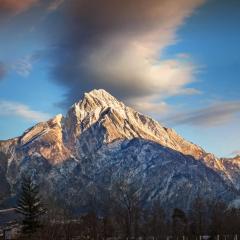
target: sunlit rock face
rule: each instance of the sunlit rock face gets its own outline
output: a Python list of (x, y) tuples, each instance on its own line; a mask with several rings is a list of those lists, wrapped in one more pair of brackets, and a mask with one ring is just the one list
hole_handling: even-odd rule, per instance
[(42, 157), (46, 159), (52, 164), (58, 164), (70, 157), (70, 152), (65, 146), (63, 142), (62, 121), (62, 115), (58, 115), (50, 120), (44, 123), (40, 123), (28, 130), (20, 137), (18, 141), (19, 145), (19, 150), (22, 151), (24, 156), (26, 155), (30, 156), (37, 153), (41, 155)]
[(140, 196), (146, 202), (156, 199), (161, 199), (163, 205), (167, 207), (179, 206), (187, 209), (195, 197), (200, 194), (208, 198), (222, 199), (230, 202), (238, 197), (240, 188), (239, 182), (240, 178), (239, 157), (235, 159), (218, 159), (212, 154), (207, 153), (200, 147), (185, 140), (172, 129), (164, 127), (152, 119), (123, 104), (104, 90), (95, 90), (85, 93), (83, 99), (72, 106), (65, 117), (58, 115), (49, 121), (40, 123), (24, 132), (22, 136), (6, 141), (0, 141), (0, 152), (6, 155), (5, 160), (0, 159), (1, 174), (5, 182), (5, 198), (15, 193), (18, 186), (20, 176), (24, 171), (32, 172), (46, 193), (58, 199), (63, 200), (71, 204), (81, 196), (81, 202), (91, 189), (109, 189), (119, 178), (123, 178), (130, 183), (137, 183)]
[(157, 122), (152, 119), (137, 112), (131, 108), (126, 106), (104, 90), (93, 90), (93, 91), (84, 95), (84, 99), (72, 106), (67, 115), (65, 121), (65, 129), (66, 137), (69, 147), (75, 147), (76, 142), (81, 138), (84, 131), (92, 129), (91, 138), (91, 142), (98, 142), (99, 139), (94, 138), (102, 138), (103, 143), (110, 143), (117, 140), (124, 139), (140, 138), (153, 141), (188, 155), (192, 155), (199, 159), (207, 154), (198, 146), (188, 142), (182, 138), (173, 130), (162, 126)]
[(233, 158), (224, 158), (219, 160), (217, 160), (221, 162), (221, 166), (223, 166), (222, 170), (225, 174), (239, 191), (240, 189), (240, 156), (237, 156)]

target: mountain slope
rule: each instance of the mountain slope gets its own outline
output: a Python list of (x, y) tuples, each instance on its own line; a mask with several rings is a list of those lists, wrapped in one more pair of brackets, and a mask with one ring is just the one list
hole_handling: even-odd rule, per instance
[(234, 166), (225, 160), (218, 159), (212, 154), (208, 154), (200, 147), (185, 140), (173, 130), (162, 126), (152, 119), (126, 106), (104, 90), (94, 90), (85, 94), (82, 100), (74, 104), (69, 110), (66, 116), (58, 115), (49, 121), (40, 123), (24, 132), (22, 136), (8, 141), (0, 141), (0, 151), (6, 155), (7, 167), (3, 168), (2, 173), (7, 184), (11, 186), (5, 194), (6, 198), (9, 194), (10, 188), (13, 195), (18, 187), (18, 181), (22, 172), (29, 171), (33, 172), (36, 178), (44, 188), (44, 191), (60, 200), (65, 200), (70, 204), (81, 196), (83, 203), (91, 189), (111, 189), (114, 182), (121, 178), (130, 183), (137, 183), (139, 194), (145, 202), (155, 199), (161, 199), (162, 203), (169, 207), (176, 205), (187, 209), (195, 196), (201, 194), (209, 198), (221, 198), (228, 202), (232, 201), (239, 196), (239, 158)]

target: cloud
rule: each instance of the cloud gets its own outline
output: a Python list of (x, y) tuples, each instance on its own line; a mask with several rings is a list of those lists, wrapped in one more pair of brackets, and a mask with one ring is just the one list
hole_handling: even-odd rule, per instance
[(190, 58), (190, 55), (186, 53), (181, 53), (177, 54), (178, 59), (179, 58), (186, 59)]
[(166, 116), (171, 112), (172, 108), (172, 107), (165, 102), (160, 100), (158, 101), (156, 101), (157, 97), (153, 96), (151, 97), (142, 97), (130, 99), (129, 98), (128, 103), (131, 107), (140, 112), (151, 116), (157, 119), (158, 119), (160, 115), (161, 117)]
[(90, 0), (71, 0), (65, 2), (65, 8), (59, 10), (61, 18), (57, 23), (62, 27), (51, 29), (51, 42), (58, 46), (53, 53), (54, 60), (56, 63), (52, 72), (56, 82), (66, 87), (68, 90), (64, 104), (69, 105), (80, 98), (82, 93), (93, 88), (103, 88), (110, 92), (114, 95), (130, 102), (143, 98), (152, 100), (147, 104), (153, 104), (157, 98), (153, 97), (161, 95), (161, 99), (181, 94), (194, 94), (199, 91), (188, 86), (195, 80), (195, 74), (198, 68), (187, 57), (187, 52), (179, 57), (168, 59), (162, 59), (162, 53), (164, 49), (178, 40), (176, 34), (177, 29), (184, 23), (185, 19), (191, 15), (197, 7), (204, 3), (204, 0), (140, 0), (136, 1), (122, 0), (100, 0), (96, 1)]
[(39, 1), (37, 0), (0, 0), (0, 14), (5, 16), (18, 14), (27, 10), (37, 3)]
[(0, 63), (0, 80), (1, 80), (5, 77), (7, 70), (6, 71), (6, 67), (1, 61)]
[(38, 51), (30, 55), (25, 56), (19, 59), (14, 63), (12, 64), (12, 68), (15, 72), (21, 76), (26, 78), (27, 77), (31, 74), (33, 68), (33, 64), (39, 60), (42, 56), (42, 52), (40, 51)]
[(165, 119), (164, 121), (172, 125), (192, 125), (206, 127), (213, 127), (215, 126), (224, 124), (233, 120), (240, 114), (240, 101), (230, 101), (228, 102), (219, 102), (211, 105), (205, 108), (200, 109), (188, 112), (185, 112), (174, 115)]
[(13, 68), (20, 76), (24, 77), (28, 77), (32, 70), (32, 65), (30, 61), (28, 59), (24, 58), (19, 60), (13, 65)]
[(40, 60), (41, 59), (46, 59), (46, 54), (44, 50), (40, 50), (33, 53), (34, 54), (27, 55), (14, 61), (10, 62), (9, 62), (6, 64), (0, 61), (0, 80), (1, 80), (6, 76), (7, 72), (13, 71), (17, 73), (19, 75), (26, 78), (27, 77), (30, 75), (33, 69), (34, 64)]
[(48, 11), (55, 11), (63, 4), (65, 0), (55, 0), (51, 2), (47, 8)]
[(0, 116), (13, 116), (22, 118), (26, 120), (29, 120), (39, 122), (44, 121), (50, 118), (49, 114), (46, 113), (33, 110), (28, 106), (17, 102), (1, 101), (0, 102), (0, 107), (1, 111), (0, 112)]
[(234, 151), (229, 155), (234, 156), (240, 156), (240, 150), (236, 150)]

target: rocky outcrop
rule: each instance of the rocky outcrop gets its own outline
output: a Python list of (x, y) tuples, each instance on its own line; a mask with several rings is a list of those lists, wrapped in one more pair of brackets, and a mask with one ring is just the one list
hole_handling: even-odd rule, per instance
[(240, 156), (237, 156), (233, 158), (224, 158), (217, 160), (220, 161), (222, 166), (223, 166), (222, 172), (224, 172), (224, 173), (237, 189), (240, 190)]

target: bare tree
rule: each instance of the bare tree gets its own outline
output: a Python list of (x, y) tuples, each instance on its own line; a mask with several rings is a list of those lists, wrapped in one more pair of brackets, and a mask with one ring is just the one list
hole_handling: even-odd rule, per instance
[(211, 201), (213, 202), (209, 202), (210, 222), (211, 220), (209, 227), (209, 231), (212, 236), (217, 236), (226, 233), (226, 224), (225, 226), (226, 218), (226, 213), (227, 207), (225, 203), (220, 201)]
[(238, 208), (228, 208), (225, 214), (225, 225), (226, 231), (228, 235), (233, 235), (231, 236), (236, 238), (234, 239), (239, 239), (240, 237), (240, 209)]
[(168, 226), (167, 226), (165, 213), (163, 209), (160, 204), (160, 200), (155, 200), (151, 205), (150, 207), (143, 210), (144, 212), (143, 222), (142, 231), (142, 236), (148, 237), (152, 237), (155, 239), (160, 239), (165, 237), (166, 235), (167, 237), (168, 230)]
[(198, 195), (194, 201), (193, 201), (190, 212), (191, 231), (192, 234), (200, 238), (202, 235), (206, 234), (207, 228), (208, 219), (207, 214), (207, 204), (205, 200), (201, 197), (199, 196)]
[(188, 220), (184, 211), (180, 209), (176, 208), (175, 207), (172, 217), (172, 228), (173, 236), (178, 239), (180, 237), (182, 237), (188, 235)]
[(137, 237), (139, 233), (139, 222), (141, 218), (141, 210), (140, 206), (141, 206), (139, 197), (136, 186), (125, 181), (119, 181), (113, 185), (112, 194), (113, 204), (114, 202), (113, 210), (115, 219), (117, 224), (120, 224), (122, 228), (124, 236), (129, 238), (133, 237)]

